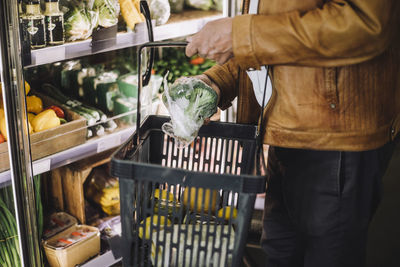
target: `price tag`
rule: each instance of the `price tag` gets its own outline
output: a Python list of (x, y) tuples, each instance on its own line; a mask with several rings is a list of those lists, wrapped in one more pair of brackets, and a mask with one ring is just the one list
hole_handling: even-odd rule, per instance
[(66, 56), (66, 48), (63, 46), (54, 46), (56, 47), (51, 47), (32, 51), (32, 63), (35, 64), (44, 64), (49, 63), (49, 59), (51, 59), (51, 62), (55, 62), (65, 60)]
[(97, 149), (97, 153), (99, 153), (112, 148), (119, 146), (121, 143), (121, 135), (116, 135), (114, 136), (106, 137), (101, 140), (98, 144)]
[(51, 163), (51, 159), (48, 159), (39, 161), (33, 163), (33, 175), (37, 175), (48, 171), (50, 170)]

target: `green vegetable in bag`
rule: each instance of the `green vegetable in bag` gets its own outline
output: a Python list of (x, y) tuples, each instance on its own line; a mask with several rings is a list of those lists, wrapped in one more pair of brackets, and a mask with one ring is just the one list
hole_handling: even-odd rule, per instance
[(113, 26), (117, 24), (120, 11), (120, 9), (119, 2), (115, 0), (95, 0), (93, 8), (94, 11), (98, 12), (98, 25), (101, 26), (105, 28)]
[(64, 20), (64, 27), (66, 35), (68, 41), (73, 41), (82, 39), (86, 39), (90, 37), (94, 28), (97, 24), (98, 14), (95, 12), (91, 11), (85, 6), (79, 5), (81, 6), (77, 6), (71, 7), (65, 15)]
[(151, 17), (152, 20), (153, 18), (156, 22), (156, 25), (160, 25), (165, 24), (168, 20), (170, 16), (170, 5), (168, 1), (169, 0), (149, 0), (149, 6)]
[(167, 134), (174, 138), (178, 147), (182, 148), (190, 144), (195, 139), (200, 128), (204, 123), (204, 119), (211, 117), (217, 110), (217, 101), (218, 97), (216, 92), (202, 81), (196, 78), (190, 77), (191, 78), (184, 77), (175, 81), (171, 88), (168, 88), (166, 77), (164, 79), (164, 86), (165, 90), (163, 96), (163, 101), (169, 112), (171, 117), (171, 122), (163, 124), (162, 130)]

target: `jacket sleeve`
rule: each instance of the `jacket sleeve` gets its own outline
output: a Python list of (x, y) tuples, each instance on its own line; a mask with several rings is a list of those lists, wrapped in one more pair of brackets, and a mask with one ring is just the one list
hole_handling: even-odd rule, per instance
[(313, 9), (303, 13), (296, 11), (271, 15), (246, 15), (236, 16), (233, 21), (233, 49), (236, 62), (243, 68), (257, 68), (263, 65), (272, 65), (283, 64), (328, 67), (353, 64), (367, 60), (383, 52), (389, 45), (394, 32), (398, 26), (397, 18), (399, 14), (397, 0), (355, 0), (351, 1), (333, 0), (325, 3), (322, 7)]
[(238, 94), (238, 86), (237, 86), (239, 71), (239, 67), (234, 60), (231, 60), (226, 63), (222, 65), (216, 65), (204, 72), (218, 87), (220, 90), (220, 98), (218, 106), (223, 110), (231, 106), (231, 103)]

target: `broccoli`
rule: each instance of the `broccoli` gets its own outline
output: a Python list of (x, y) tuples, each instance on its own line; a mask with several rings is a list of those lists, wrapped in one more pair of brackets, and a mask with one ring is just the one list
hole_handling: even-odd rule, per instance
[[(192, 78), (184, 78), (186, 79), (181, 79), (177, 82), (173, 84), (169, 90), (169, 95), (172, 101), (176, 102), (180, 106), (183, 108), (186, 115), (194, 120), (198, 120), (208, 118), (212, 116), (217, 110), (217, 94), (211, 87), (207, 85), (202, 81), (198, 79)], [(164, 92), (163, 99), (164, 104), (168, 107), (168, 102), (166, 96)]]
[[(170, 113), (172, 125), (168, 128), (173, 130), (169, 133), (181, 141), (183, 140), (188, 144), (193, 141), (196, 136), (198, 131), (203, 124), (205, 119), (211, 117), (217, 110), (217, 93), (209, 86), (199, 79), (193, 78), (182, 78), (175, 81), (169, 90), (167, 86), (163, 96), (163, 101)], [(166, 79), (164, 81), (166, 84)]]
[(217, 110), (217, 95), (215, 91), (210, 87), (203, 82), (199, 82), (194, 85), (194, 87), (189, 104), (185, 111), (189, 114), (198, 115), (199, 119), (203, 119), (211, 117)]

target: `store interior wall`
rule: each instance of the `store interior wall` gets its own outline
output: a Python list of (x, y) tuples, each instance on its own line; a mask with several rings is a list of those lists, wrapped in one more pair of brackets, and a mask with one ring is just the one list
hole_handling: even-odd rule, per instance
[(383, 179), (384, 187), (384, 195), (381, 203), (371, 223), (369, 231), (369, 238), (367, 246), (367, 267), (395, 267), (400, 266), (400, 260), (399, 256), (400, 250), (400, 142), (397, 142), (397, 145), (387, 171)]

